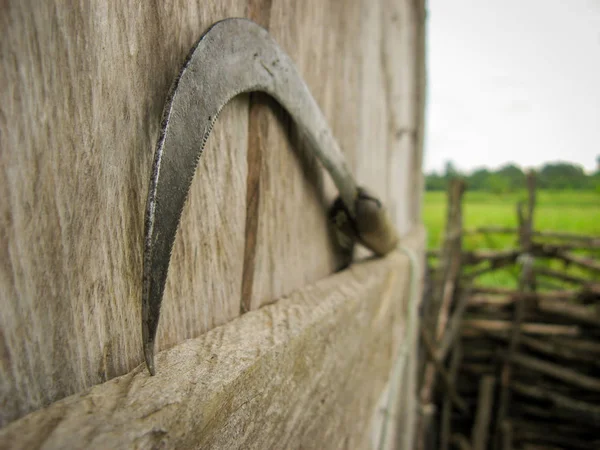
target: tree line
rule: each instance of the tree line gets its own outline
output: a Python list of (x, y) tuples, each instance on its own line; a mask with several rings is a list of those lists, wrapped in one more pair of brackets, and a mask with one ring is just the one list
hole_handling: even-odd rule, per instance
[[(452, 162), (447, 162), (444, 173), (433, 172), (425, 175), (426, 191), (446, 190), (448, 181), (453, 178), (462, 177), (466, 182), (470, 191), (486, 191), (500, 194), (518, 191), (524, 188), (526, 175), (520, 167), (514, 164), (507, 164), (496, 170), (492, 170), (484, 168), (477, 169), (469, 173), (462, 173), (456, 169)], [(600, 192), (600, 155), (598, 161), (598, 168), (594, 174), (586, 174), (581, 166), (565, 162), (549, 163), (545, 164), (536, 171), (537, 186), (541, 189), (558, 190), (592, 190)]]

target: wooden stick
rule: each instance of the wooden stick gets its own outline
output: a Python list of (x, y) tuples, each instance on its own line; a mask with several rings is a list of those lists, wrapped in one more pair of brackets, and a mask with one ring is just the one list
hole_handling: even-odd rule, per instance
[[(580, 333), (579, 327), (575, 326), (549, 324), (543, 323), (523, 323), (521, 326), (521, 332), (529, 334), (563, 336), (578, 336)], [(463, 333), (469, 329), (481, 332), (489, 331), (506, 331), (512, 329), (512, 323), (508, 321), (476, 319), (468, 319), (463, 321)], [(467, 335), (474, 335), (467, 332)]]
[[(520, 415), (524, 415), (531, 416), (543, 419), (549, 422), (556, 420), (559, 416), (561, 419), (565, 419), (552, 408), (548, 408), (546, 405), (543, 407), (533, 405), (521, 399), (519, 402), (519, 411)], [(510, 386), (514, 393), (518, 392), (514, 388), (514, 386)]]
[(428, 258), (432, 257), (439, 258), (441, 255), (441, 250), (439, 249), (431, 249), (426, 251), (426, 257)]
[[(549, 339), (543, 340), (527, 336), (521, 336), (521, 344), (539, 353), (543, 353), (556, 359), (565, 359), (569, 361), (584, 363), (600, 367), (600, 358), (592, 353), (579, 351), (572, 349), (564, 342), (564, 338), (556, 341), (548, 340)], [(494, 333), (494, 337), (500, 340), (508, 341), (508, 337), (499, 333)]]
[[(556, 258), (589, 270), (600, 272), (600, 264), (590, 257), (585, 257), (568, 252), (574, 248), (567, 246), (562, 246), (540, 243), (532, 243), (531, 249), (531, 253), (537, 257), (548, 258)], [(493, 265), (497, 263), (506, 261), (513, 262), (518, 258), (522, 251), (518, 249), (513, 249), (493, 250), (485, 249), (483, 250), (478, 250), (463, 252), (461, 257), (463, 265), (476, 265), (483, 262), (487, 262)], [(427, 257), (439, 258), (442, 252), (438, 249), (427, 250)]]
[(593, 430), (585, 424), (578, 421), (567, 420), (563, 418), (559, 420), (552, 419), (546, 420), (533, 416), (526, 417), (521, 415), (518, 420), (518, 427), (521, 429), (526, 429), (532, 431), (541, 431), (545, 430), (565, 436), (570, 435), (580, 437), (585, 435), (591, 432), (595, 434), (596, 430)]
[(461, 366), (461, 371), (469, 372), (478, 376), (482, 376), (486, 374), (493, 374), (496, 370), (496, 365), (492, 363), (467, 363), (463, 362)]
[(539, 353), (543, 353), (556, 359), (562, 359), (578, 363), (584, 363), (597, 368), (600, 368), (600, 358), (592, 353), (584, 352), (579, 352), (570, 348), (560, 341), (544, 340), (523, 336), (522, 341), (523, 345)]
[(424, 327), (420, 326), (421, 337), (428, 355), (428, 357), (433, 364), (436, 371), (440, 374), (446, 393), (454, 405), (463, 413), (468, 413), (468, 408), (466, 403), (457, 393), (454, 384), (451, 380), (449, 375), (446, 369), (436, 355), (436, 352), (433, 341), (429, 334)]
[(493, 264), (494, 262), (508, 260), (514, 262), (520, 253), (519, 249), (509, 249), (507, 250), (486, 250), (472, 251), (463, 253), (462, 257), (464, 265), (474, 265), (483, 262), (489, 262)]
[(596, 273), (600, 273), (600, 264), (592, 258), (582, 256), (563, 250), (556, 246), (534, 243), (531, 252), (537, 257), (562, 260), (567, 265), (573, 265)]
[(502, 450), (512, 450), (513, 446), (512, 447), (513, 437), (512, 425), (509, 421), (505, 421), (501, 426), (502, 438), (502, 447), (501, 445)]
[(577, 300), (582, 301), (588, 298), (592, 299), (588, 302), (595, 303), (596, 297), (600, 297), (600, 284), (591, 283), (587, 283), (581, 290), (561, 290), (550, 292), (540, 292), (523, 294), (517, 290), (502, 288), (496, 288), (472, 285), (471, 292), (475, 294), (504, 295), (508, 297), (518, 297), (524, 295), (530, 296), (534, 294), (536, 298), (541, 299), (572, 300)]
[(600, 392), (600, 379), (594, 378), (571, 369), (565, 368), (557, 364), (548, 362), (537, 358), (516, 353), (510, 357), (511, 361), (520, 366), (528, 369), (559, 380), (572, 385), (589, 391)]
[(543, 251), (549, 253), (557, 253), (563, 251), (574, 251), (574, 250), (590, 252), (597, 253), (598, 248), (591, 247), (587, 245), (585, 241), (581, 242), (576, 241), (568, 243), (555, 243), (541, 242), (536, 240), (534, 244), (536, 246), (543, 248)]
[(440, 284), (440, 291), (438, 295), (441, 300), (439, 311), (437, 315), (436, 340), (441, 337), (446, 326), (453, 296), (460, 271), (461, 265), (461, 255), (462, 241), (461, 237), (462, 229), (462, 197), (465, 189), (464, 180), (456, 179), (451, 181), (449, 192), (449, 205), (446, 232), (446, 236), (444, 244), (444, 258), (445, 264), (443, 276), (443, 283)]
[(587, 284), (590, 280), (576, 276), (567, 274), (557, 271), (553, 269), (545, 268), (535, 268), (535, 274), (554, 278), (558, 279), (562, 281), (571, 283), (576, 284)]
[(519, 301), (534, 301), (540, 298), (546, 298), (542, 295), (534, 294), (535, 293), (527, 294), (522, 293), (520, 294), (516, 294), (512, 296), (477, 294), (471, 296), (468, 301), (471, 311), (476, 311), (480, 309), (484, 309), (503, 310)]
[(517, 290), (505, 288), (501, 288), (484, 286), (473, 285), (470, 290), (474, 293), (481, 293), (499, 295), (516, 295), (521, 293)]
[(578, 296), (578, 300), (583, 303), (590, 303), (597, 304), (600, 300), (600, 283), (595, 283), (591, 282), (593, 283), (588, 283), (584, 286), (582, 290)]
[(470, 290), (468, 288), (467, 291), (462, 293), (457, 303), (445, 333), (439, 344), (437, 354), (440, 361), (445, 361), (448, 354), (453, 345), (457, 336), (459, 335), (463, 319), (468, 303)]
[(471, 447), (467, 438), (463, 435), (457, 433), (452, 435), (452, 444), (460, 450), (471, 450)]
[(581, 295), (583, 291), (573, 290), (561, 290), (563, 291), (547, 292), (523, 293), (516, 291), (508, 291), (513, 293), (512, 294), (506, 295), (494, 293), (490, 294), (483, 293), (471, 295), (468, 301), (468, 305), (473, 307), (482, 305), (505, 306), (513, 304), (516, 300), (527, 299), (540, 301), (575, 300)]
[[(433, 337), (436, 341), (440, 339), (444, 331), (459, 277), (461, 267), (462, 235), (462, 201), (465, 185), (463, 180), (457, 179), (451, 181), (448, 191), (448, 209), (446, 231), (440, 264), (437, 274), (432, 305), (430, 313), (426, 316), (427, 320), (423, 320), (423, 325), (427, 326), (435, 333)], [(419, 394), (421, 405), (429, 404), (435, 387), (436, 375), (436, 369), (443, 377), (445, 372), (438, 369), (443, 368), (436, 357), (436, 353), (432, 341), (430, 350), (425, 342), (431, 352), (431, 360), (425, 366), (423, 381)], [(417, 449), (424, 450), (425, 431), (422, 420), (417, 427)]]
[(557, 257), (569, 263), (595, 272), (600, 274), (600, 263), (590, 258), (583, 257), (572, 253), (566, 252), (558, 252)]
[(591, 243), (595, 246), (600, 246), (600, 240), (599, 236), (568, 233), (552, 231), (536, 231), (534, 234), (535, 236), (552, 238), (564, 240), (580, 241), (584, 241), (589, 244)]
[(518, 296), (504, 296), (494, 295), (476, 294), (469, 297), (468, 302), (468, 306), (474, 307), (483, 306), (487, 306), (504, 307), (513, 304)]
[(514, 431), (515, 440), (520, 441), (524, 441), (540, 443), (556, 445), (562, 448), (577, 450), (577, 449), (586, 450), (596, 450), (599, 448), (600, 442), (594, 442), (583, 440), (573, 436), (564, 436), (553, 432), (547, 426), (544, 430), (532, 431), (525, 429), (518, 429)]
[(544, 445), (525, 443), (522, 448), (524, 450), (564, 450), (564, 448), (560, 447)]
[[(504, 422), (507, 415), (510, 403), (510, 391), (509, 387), (512, 375), (512, 368), (511, 366), (512, 358), (518, 350), (521, 331), (521, 326), (525, 316), (526, 306), (526, 301), (524, 298), (516, 303), (515, 307), (514, 320), (512, 326), (508, 352), (503, 365), (501, 375), (501, 386), (495, 436), (495, 448), (499, 449), (503, 438), (502, 433), (501, 426)], [(534, 289), (534, 285), (532, 281), (533, 265), (533, 258), (526, 253), (527, 257), (523, 264), (523, 270), (520, 281), (520, 290), (524, 292), (529, 292)], [(526, 229), (522, 232), (521, 241), (523, 246), (530, 245), (530, 235)], [(526, 228), (531, 226), (531, 217), (533, 214), (533, 207), (530, 201), (530, 212), (529, 225), (523, 226)]]
[(422, 446), (423, 449), (428, 449), (432, 447), (432, 442), (435, 441), (435, 422), (434, 420), (437, 413), (437, 406), (432, 403), (424, 405), (420, 405), (419, 421), (418, 423), (420, 427), (423, 427), (424, 433), (417, 436), (418, 439), (417, 444)]
[(546, 389), (537, 386), (533, 386), (520, 382), (513, 381), (511, 388), (516, 392), (522, 395), (551, 402), (555, 408), (561, 410), (574, 419), (583, 421), (589, 425), (596, 427), (600, 427), (600, 406), (582, 401), (573, 399), (565, 395)]
[(502, 259), (504, 260), (499, 260), (488, 266), (462, 274), (462, 278), (469, 280), (473, 280), (479, 277), (484, 274), (495, 271), (497, 270), (514, 264), (514, 260)]
[[(531, 236), (557, 239), (562, 240), (567, 240), (580, 242), (584, 242), (589, 247), (600, 247), (600, 240), (597, 236), (591, 235), (575, 234), (550, 231), (534, 231)], [(484, 227), (479, 227), (465, 230), (464, 234), (468, 235), (473, 234), (489, 234), (493, 233), (500, 234), (518, 234), (518, 228), (512, 227), (490, 226), (486, 226)]]
[[(525, 213), (523, 204), (519, 203), (517, 207), (517, 214), (519, 222), (519, 237), (520, 249), (522, 253), (531, 253), (533, 245), (532, 241), (533, 229), (534, 228), (533, 224), (535, 201), (535, 189), (536, 181), (534, 173), (530, 171), (527, 175), (527, 187), (528, 195), (527, 210)], [(529, 290), (532, 290), (531, 285)]]
[(588, 340), (580, 339), (576, 339), (565, 337), (561, 337), (558, 342), (555, 338), (551, 341), (555, 344), (559, 344), (570, 348), (576, 351), (588, 353), (596, 355), (600, 358), (600, 342)]
[[(445, 396), (443, 400), (440, 437), (440, 450), (449, 450), (449, 446), (451, 441), (451, 429), (452, 403), (449, 396)], [(452, 385), (455, 386), (458, 371), (462, 357), (462, 346), (460, 341), (457, 341), (452, 350), (452, 356), (449, 371), (449, 380)]]
[(538, 302), (538, 309), (542, 312), (566, 318), (570, 321), (593, 326), (600, 327), (600, 317), (596, 312), (585, 306), (582, 306), (570, 303), (552, 300), (542, 300)]
[(493, 404), (495, 381), (495, 377), (491, 376), (485, 376), (480, 380), (479, 391), (479, 399), (477, 407), (475, 420), (472, 433), (472, 446), (473, 450), (483, 450), (487, 449), (488, 441), (488, 434), (490, 423)]
[(513, 227), (489, 226), (485, 226), (483, 227), (479, 227), (465, 230), (465, 234), (489, 234), (493, 233), (502, 234), (516, 234), (518, 231), (518, 229)]
[(591, 253), (594, 254), (598, 254), (598, 248), (590, 247), (584, 242), (571, 242), (567, 243), (563, 242), (558, 243), (556, 242), (549, 243), (536, 240), (534, 245), (543, 248), (543, 251), (547, 253), (570, 252), (577, 250), (578, 251), (583, 251), (587, 254)]
[(556, 282), (552, 281), (548, 279), (537, 279), (536, 281), (538, 289), (553, 290), (560, 290), (562, 289), (562, 285)]

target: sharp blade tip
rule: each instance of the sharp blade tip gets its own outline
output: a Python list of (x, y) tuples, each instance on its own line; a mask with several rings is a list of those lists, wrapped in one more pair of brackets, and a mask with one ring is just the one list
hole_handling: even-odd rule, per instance
[(153, 376), (156, 374), (154, 362), (154, 342), (149, 342), (144, 345), (144, 353), (145, 357), (146, 365), (151, 376)]

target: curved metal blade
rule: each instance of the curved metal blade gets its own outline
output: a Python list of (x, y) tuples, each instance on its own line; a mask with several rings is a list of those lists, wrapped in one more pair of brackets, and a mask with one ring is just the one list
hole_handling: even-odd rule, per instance
[(331, 175), (340, 193), (340, 197), (350, 212), (354, 212), (357, 188), (351, 173), (323, 115), (291, 60), (278, 46), (265, 30), (253, 22), (243, 19), (227, 19), (213, 25), (201, 38), (191, 53), (172, 89), (163, 114), (162, 128), (156, 150), (146, 209), (142, 305), (142, 327), (145, 359), (150, 373), (154, 374), (154, 344), (172, 248), (183, 208), (197, 164), (217, 116), (224, 105), (235, 96), (243, 92), (260, 91), (270, 94), (287, 110), (321, 162)]

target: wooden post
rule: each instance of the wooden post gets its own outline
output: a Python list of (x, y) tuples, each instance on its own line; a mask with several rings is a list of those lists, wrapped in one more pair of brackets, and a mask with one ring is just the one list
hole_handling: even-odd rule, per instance
[(457, 393), (452, 380), (442, 361), (437, 358), (434, 345), (431, 338), (425, 329), (421, 328), (421, 337), (428, 355), (435, 369), (440, 376), (442, 380), (446, 394), (458, 409), (462, 412), (467, 412), (468, 408), (465, 402)]
[(461, 266), (462, 242), (462, 199), (466, 185), (462, 179), (455, 179), (450, 182), (448, 197), (448, 206), (446, 232), (439, 274), (441, 277), (437, 286), (437, 292), (435, 292), (434, 305), (437, 306), (434, 318), (437, 318), (436, 335), (436, 340), (440, 338), (446, 327), (446, 325)]
[[(529, 171), (527, 175), (527, 189), (528, 193), (527, 212), (524, 222), (520, 220), (520, 231), (519, 231), (521, 250), (521, 254), (525, 254), (532, 255), (533, 247), (532, 239), (534, 226), (534, 217), (536, 180), (534, 171)], [(535, 291), (535, 282), (533, 269), (524, 264), (523, 263), (522, 272), (522, 290), (529, 292)], [(531, 266), (533, 266), (533, 259), (531, 262)]]
[(527, 175), (527, 189), (528, 193), (527, 210), (526, 214), (523, 211), (523, 204), (519, 203), (518, 208), (519, 230), (519, 239), (522, 251), (530, 252), (532, 248), (533, 222), (534, 209), (535, 205), (535, 193), (536, 181), (534, 172), (530, 171)]
[(487, 449), (489, 427), (492, 413), (493, 401), (494, 397), (495, 377), (487, 375), (481, 378), (479, 388), (479, 399), (477, 408), (475, 421), (472, 434), (472, 446), (473, 450), (483, 450)]
[[(434, 335), (433, 339), (435, 342), (439, 341), (445, 329), (460, 273), (462, 246), (462, 198), (465, 187), (464, 181), (460, 179), (452, 179), (448, 189), (448, 209), (444, 243), (440, 260), (440, 265), (435, 278), (434, 294), (430, 310), (423, 321), (423, 325), (429, 328)], [(435, 387), (436, 369), (434, 362), (437, 351), (435, 351), (432, 360), (425, 365), (423, 382), (420, 394), (421, 405), (429, 404)], [(424, 437), (427, 432), (424, 425), (424, 421), (420, 420), (417, 429), (417, 448), (424, 450)]]
[[(513, 357), (518, 350), (521, 331), (521, 325), (524, 319), (527, 300), (527, 296), (522, 295), (515, 300), (514, 316), (509, 345), (509, 349), (503, 364), (501, 375), (501, 387), (495, 433), (495, 448), (499, 450), (501, 442), (506, 440), (505, 433), (501, 430), (510, 407), (510, 382), (512, 375), (512, 369), (511, 362)], [(527, 177), (528, 201), (526, 214), (523, 210), (523, 203), (518, 203), (517, 212), (519, 224), (519, 240), (521, 248), (522, 270), (518, 288), (522, 293), (535, 291), (534, 269), (533, 268), (534, 260), (531, 254), (532, 248), (533, 221), (535, 202), (535, 176), (533, 172), (528, 172)]]
[[(452, 432), (451, 420), (452, 410), (452, 403), (450, 398), (446, 396), (443, 401), (442, 415), (441, 419), (440, 450), (449, 450)], [(462, 347), (459, 339), (454, 346), (450, 365), (450, 371), (449, 375), (451, 384), (455, 385), (457, 375), (459, 366), (462, 359)]]
[(446, 357), (454, 345), (456, 339), (460, 332), (463, 320), (463, 317), (469, 304), (469, 299), (471, 290), (469, 286), (458, 299), (452, 316), (448, 323), (446, 331), (443, 337), (438, 344), (437, 353), (437, 357), (443, 362), (446, 358)]
[(513, 441), (512, 425), (509, 421), (505, 421), (502, 425), (501, 427), (502, 437), (502, 445), (501, 449), (504, 450), (512, 450), (512, 439)]

